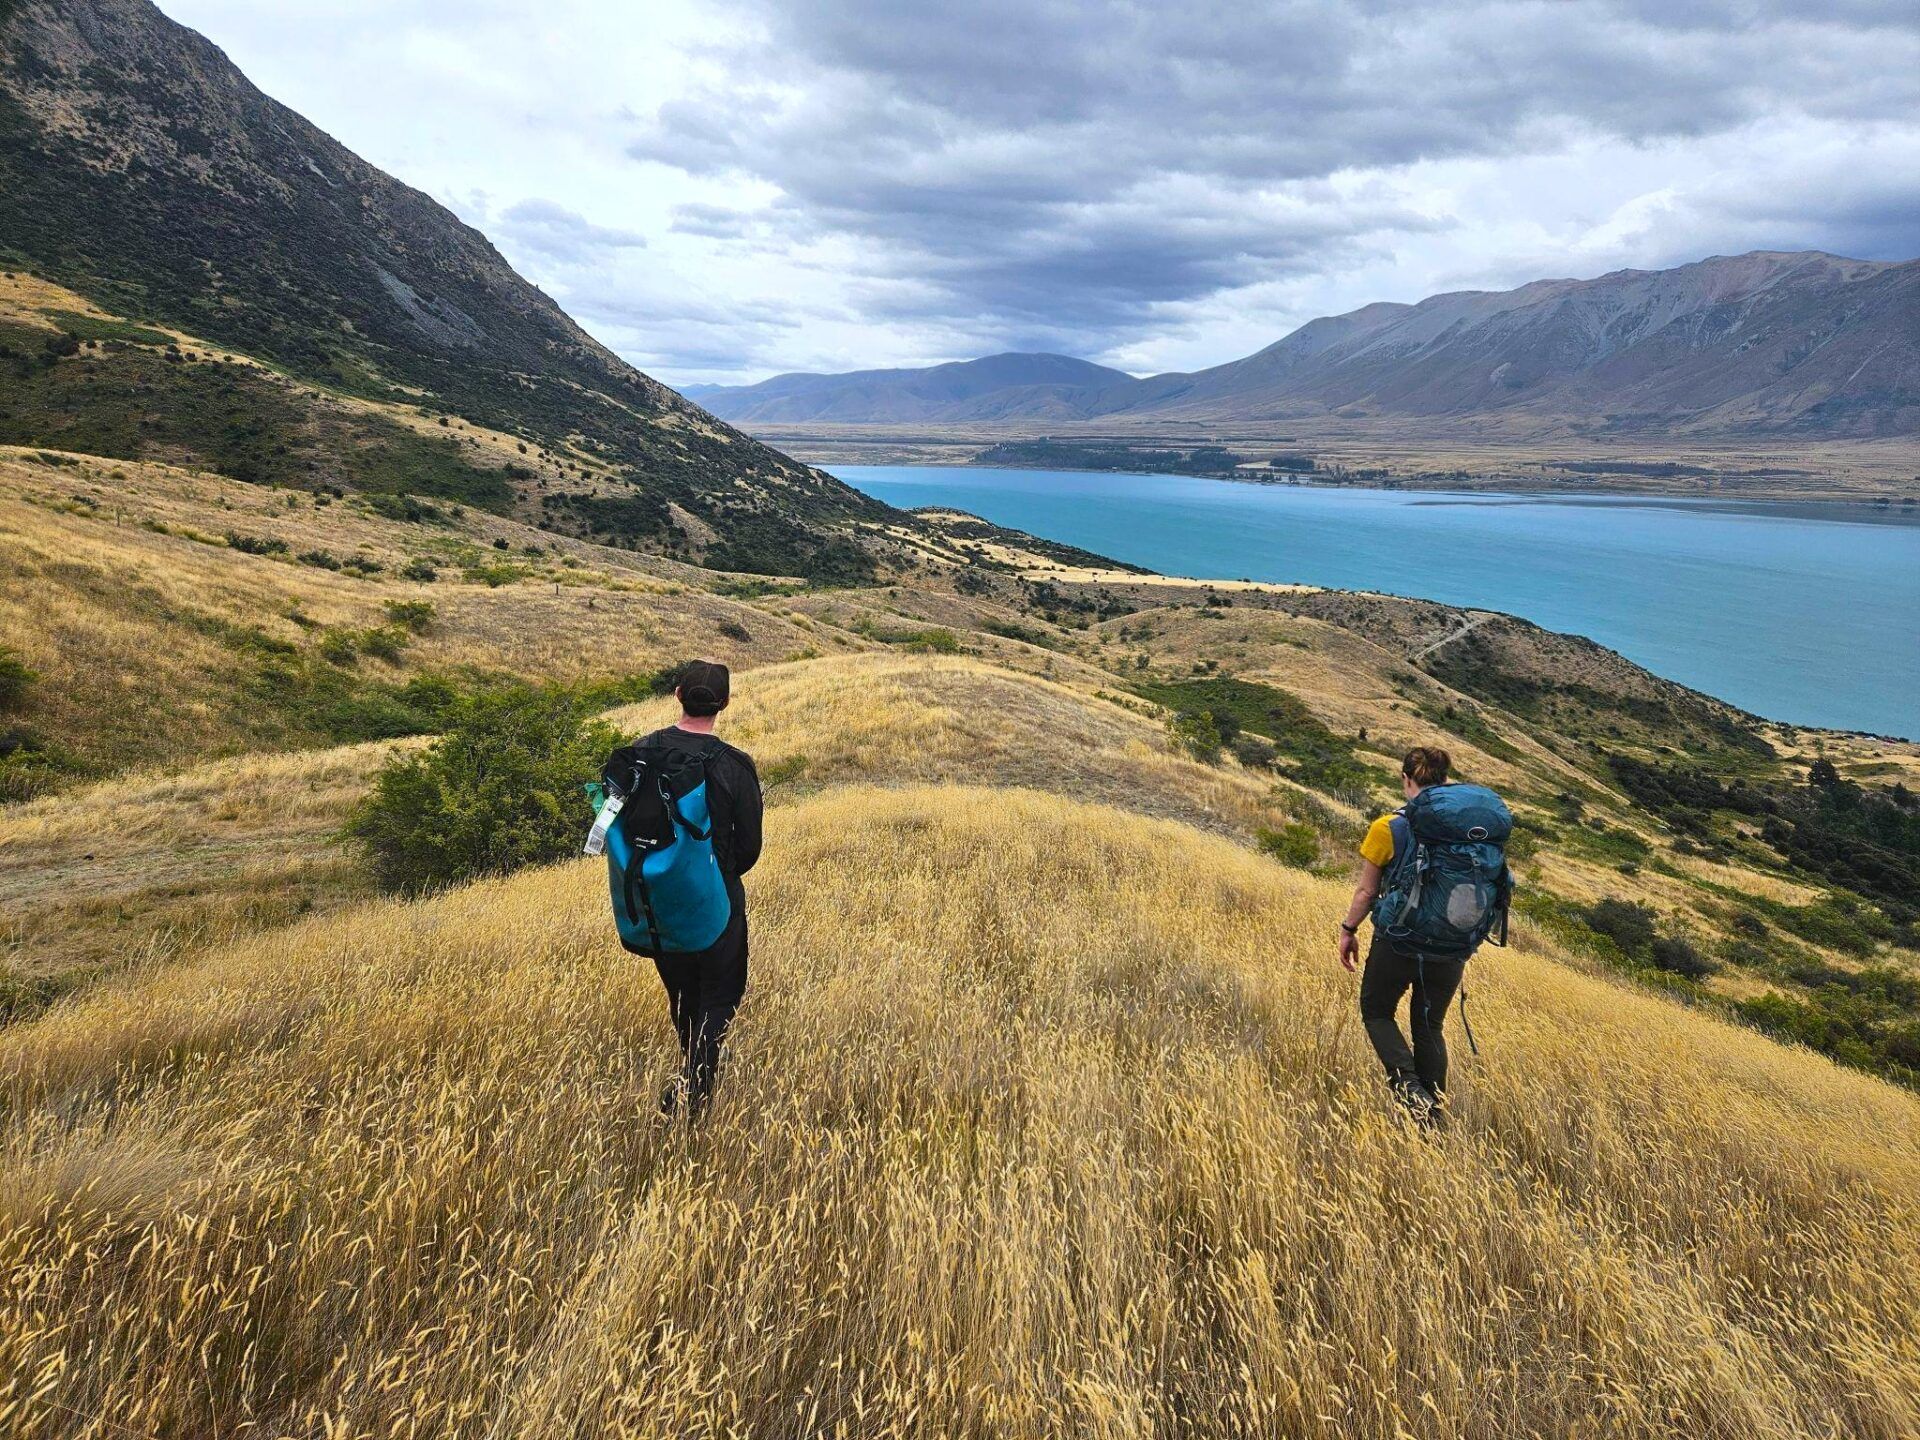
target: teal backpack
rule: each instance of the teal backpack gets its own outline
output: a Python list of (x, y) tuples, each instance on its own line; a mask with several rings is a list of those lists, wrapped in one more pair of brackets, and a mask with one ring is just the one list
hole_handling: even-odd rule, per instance
[(1421, 791), (1391, 819), (1395, 852), (1372, 911), (1375, 930), (1423, 957), (1437, 960), (1463, 959), (1499, 929), (1498, 944), (1505, 945), (1512, 884), (1504, 850), (1512, 832), (1512, 814), (1498, 795), (1484, 786), (1460, 783), (1431, 786)]
[(731, 918), (731, 902), (713, 848), (705, 754), (668, 745), (643, 743), (616, 748), (605, 765), (601, 783), (607, 795), (621, 797), (622, 805), (604, 835), (612, 906), (620, 941), (630, 952), (654, 957), (707, 950), (721, 938)]

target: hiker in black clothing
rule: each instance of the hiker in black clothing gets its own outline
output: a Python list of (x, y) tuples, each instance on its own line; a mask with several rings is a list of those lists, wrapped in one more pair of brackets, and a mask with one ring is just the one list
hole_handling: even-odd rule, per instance
[[(1364, 1027), (1396, 1096), (1423, 1124), (1435, 1121), (1447, 1086), (1448, 1054), (1443, 1029), (1446, 1013), (1461, 985), (1468, 957), (1486, 932), (1477, 913), (1466, 920), (1468, 930), (1461, 944), (1433, 943), (1414, 934), (1387, 934), (1377, 914), (1361, 980), (1359, 1007)], [(1404, 873), (1398, 863), (1412, 860), (1401, 851), (1415, 844), (1405, 810), (1375, 819), (1360, 847), (1361, 873), (1340, 928), (1339, 960), (1350, 973), (1359, 959), (1358, 926), (1372, 912), (1387, 877)], [(1403, 790), (1410, 808), (1421, 793), (1447, 784), (1452, 759), (1444, 749), (1422, 746), (1408, 750), (1403, 761)], [(1487, 927), (1505, 908), (1508, 882), (1500, 849), (1507, 836), (1501, 829), (1493, 840), (1481, 829), (1469, 843), (1487, 841), (1498, 871), (1484, 891), (1473, 887), (1473, 894), (1499, 908), (1485, 916)], [(1456, 787), (1443, 798), (1484, 796), (1502, 817), (1507, 813), (1496, 797), (1478, 787)], [(1409, 1022), (1411, 1045), (1395, 1019), (1399, 1002), (1411, 992)]]
[(670, 1012), (683, 1054), (683, 1075), (662, 1094), (661, 1111), (670, 1115), (684, 1100), (691, 1118), (702, 1108), (714, 1085), (727, 1032), (746, 988), (748, 968), (748, 924), (742, 876), (756, 864), (762, 849), (763, 796), (752, 758), (714, 735), (716, 718), (730, 700), (730, 672), (724, 664), (694, 660), (681, 668), (675, 692), (683, 712), (676, 724), (644, 737), (638, 745), (661, 745), (700, 755), (705, 763), (713, 851), (724, 881), (731, 914), (717, 942), (698, 952), (664, 954), (653, 957), (669, 999)]

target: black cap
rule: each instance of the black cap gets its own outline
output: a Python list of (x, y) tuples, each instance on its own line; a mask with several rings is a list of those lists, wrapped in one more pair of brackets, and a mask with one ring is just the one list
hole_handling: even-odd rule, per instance
[(698, 717), (715, 715), (728, 705), (730, 697), (730, 671), (725, 664), (705, 660), (687, 661), (680, 669), (676, 686), (685, 714)]

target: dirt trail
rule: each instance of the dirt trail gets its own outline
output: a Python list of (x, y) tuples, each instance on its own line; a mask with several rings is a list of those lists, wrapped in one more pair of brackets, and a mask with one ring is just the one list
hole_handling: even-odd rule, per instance
[(1462, 625), (1448, 634), (1411, 653), (1409, 657), (1410, 661), (1418, 663), (1442, 648), (1463, 638), (1484, 624), (1498, 617), (1493, 612), (1475, 612)]

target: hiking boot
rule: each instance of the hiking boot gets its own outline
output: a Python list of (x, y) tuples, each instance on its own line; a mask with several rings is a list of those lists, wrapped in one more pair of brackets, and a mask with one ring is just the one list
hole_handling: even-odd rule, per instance
[(679, 1111), (686, 1094), (687, 1086), (684, 1078), (676, 1078), (667, 1083), (660, 1093), (658, 1108), (660, 1117), (664, 1120), (672, 1120)]
[(1415, 1075), (1409, 1072), (1390, 1074), (1389, 1086), (1395, 1097), (1415, 1122), (1425, 1128), (1437, 1127), (1439, 1121), (1440, 1103), (1434, 1092)]

